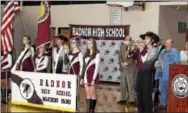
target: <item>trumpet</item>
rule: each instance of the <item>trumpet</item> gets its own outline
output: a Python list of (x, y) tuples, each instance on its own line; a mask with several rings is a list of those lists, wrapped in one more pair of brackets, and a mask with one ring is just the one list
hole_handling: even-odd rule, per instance
[(144, 41), (142, 40), (137, 39), (137, 41), (136, 39), (134, 44), (133, 45), (138, 49), (146, 47), (145, 46)]
[(128, 49), (127, 53), (129, 53), (135, 51), (137, 48), (136, 44), (135, 46), (135, 41), (133, 39), (129, 45), (128, 44)]

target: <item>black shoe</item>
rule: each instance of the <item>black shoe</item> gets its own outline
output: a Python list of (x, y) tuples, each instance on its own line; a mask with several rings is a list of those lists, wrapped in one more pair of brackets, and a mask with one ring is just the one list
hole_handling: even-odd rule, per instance
[(91, 112), (89, 113), (95, 113), (96, 100), (92, 100), (91, 105)]
[(117, 102), (117, 104), (124, 105), (126, 104), (126, 101), (122, 100), (121, 100)]
[(86, 103), (87, 107), (86, 113), (90, 113), (91, 111), (91, 104), (92, 100), (90, 99), (86, 99)]
[(164, 105), (160, 105), (159, 108), (164, 109), (166, 109), (166, 106)]
[(162, 105), (161, 105), (156, 108), (158, 112), (166, 112), (167, 108), (166, 106)]
[(160, 93), (159, 90), (156, 89), (155, 93), (154, 102), (155, 105), (159, 105), (159, 100), (160, 102), (159, 97)]

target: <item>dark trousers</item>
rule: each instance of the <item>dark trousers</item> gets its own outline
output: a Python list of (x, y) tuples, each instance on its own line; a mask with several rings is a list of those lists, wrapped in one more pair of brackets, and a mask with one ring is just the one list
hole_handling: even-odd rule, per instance
[(153, 80), (152, 82), (152, 73), (151, 71), (147, 72), (149, 71), (141, 71), (143, 72), (138, 72), (136, 84), (137, 100), (138, 113), (152, 113), (153, 111), (152, 95), (152, 88), (153, 90), (152, 86), (153, 88), (152, 84)]
[[(154, 76), (153, 77), (153, 87), (154, 91), (153, 89), (153, 94), (154, 98), (153, 96), (153, 101), (155, 105), (158, 105), (159, 101), (159, 79), (156, 79), (155, 81), (155, 76)], [(154, 70), (153, 72), (153, 76), (154, 74), (155, 75), (156, 70)]]
[(157, 80), (159, 79), (155, 80), (154, 84), (155, 84), (154, 90), (153, 94), (154, 92), (154, 104), (157, 105), (158, 105), (159, 101), (159, 93), (160, 95), (159, 88), (159, 80)]

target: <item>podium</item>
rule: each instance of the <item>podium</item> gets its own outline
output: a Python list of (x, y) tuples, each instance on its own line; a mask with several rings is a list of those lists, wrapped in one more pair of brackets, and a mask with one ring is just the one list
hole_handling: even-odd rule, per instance
[(168, 99), (167, 108), (167, 112), (188, 112), (188, 65), (175, 64), (171, 64), (173, 65), (170, 65), (170, 71), (168, 89)]

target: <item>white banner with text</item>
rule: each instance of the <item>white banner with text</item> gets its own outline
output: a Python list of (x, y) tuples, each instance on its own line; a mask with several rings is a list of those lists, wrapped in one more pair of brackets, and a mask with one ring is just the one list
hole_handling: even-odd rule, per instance
[(74, 75), (55, 74), (47, 73), (26, 72), (20, 71), (13, 71), (12, 74), (11, 81), (12, 79), (11, 85), (12, 83), (12, 101), (11, 103), (18, 105), (22, 105), (46, 109), (59, 110), (64, 111), (75, 112), (76, 110), (76, 99), (77, 77)]

